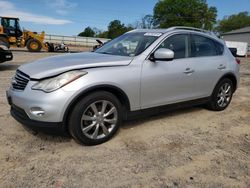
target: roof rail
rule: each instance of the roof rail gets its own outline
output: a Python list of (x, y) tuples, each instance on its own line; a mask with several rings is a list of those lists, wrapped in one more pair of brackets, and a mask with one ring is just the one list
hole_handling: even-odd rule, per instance
[(215, 33), (212, 31), (210, 31), (202, 29), (191, 27), (180, 26), (176, 26), (174, 27), (170, 27), (169, 30), (174, 30), (181, 29), (186, 30), (197, 31), (201, 32), (206, 33), (219, 38), (219, 36)]

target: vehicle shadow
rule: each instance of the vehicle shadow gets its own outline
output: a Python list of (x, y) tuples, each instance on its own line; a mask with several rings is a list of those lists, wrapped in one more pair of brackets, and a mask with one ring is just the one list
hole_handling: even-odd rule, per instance
[(141, 126), (147, 122), (154, 121), (161, 119), (162, 119), (175, 116), (180, 116), (184, 114), (194, 113), (199, 111), (205, 108), (202, 106), (192, 106), (190, 107), (185, 107), (172, 110), (167, 110), (156, 114), (156, 113), (142, 115), (139, 117), (127, 120), (128, 121), (125, 121), (121, 127), (123, 129), (129, 129), (134, 127)]
[(55, 135), (47, 134), (40, 132), (35, 136), (42, 140), (47, 142), (62, 143), (67, 143), (71, 141), (72, 140), (71, 136), (67, 135), (69, 136), (63, 135)]
[[(131, 119), (133, 120), (128, 120), (124, 121), (122, 127), (121, 125), (121, 129), (128, 129), (133, 128), (138, 126), (142, 126), (146, 123), (151, 121), (155, 121), (161, 119), (169, 117), (178, 116), (185, 114), (194, 113), (204, 109), (202, 106), (198, 106), (194, 107), (189, 107), (181, 108), (174, 110), (162, 112), (157, 114), (148, 115), (143, 115), (137, 118)], [(32, 130), (29, 128), (25, 126), (22, 126), (32, 135), (34, 135), (40, 139), (47, 142), (66, 143), (71, 141), (71, 136), (66, 134), (67, 135), (57, 134), (45, 133)]]
[(49, 133), (38, 131), (33, 130), (30, 128), (24, 125), (21, 126), (29, 133), (29, 134), (34, 136), (44, 141), (48, 142), (63, 143), (70, 142), (72, 138), (71, 137), (71, 136), (67, 134), (57, 133), (59, 134), (55, 133)]

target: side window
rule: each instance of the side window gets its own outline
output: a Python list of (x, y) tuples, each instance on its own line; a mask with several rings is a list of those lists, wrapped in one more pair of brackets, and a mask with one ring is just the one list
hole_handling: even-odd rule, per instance
[(216, 47), (217, 53), (217, 55), (222, 55), (224, 52), (224, 46), (218, 42), (214, 41)]
[(171, 36), (164, 41), (158, 48), (166, 48), (174, 51), (175, 55), (174, 59), (178, 59), (185, 58), (189, 56), (189, 35), (182, 34), (179, 34)]
[(12, 20), (12, 18), (9, 22), (9, 27), (15, 28), (15, 24), (16, 24), (15, 20)]
[(191, 55), (191, 57), (197, 57), (212, 56), (216, 56), (217, 54), (217, 49), (215, 44), (213, 40), (202, 36), (196, 35), (192, 35)]

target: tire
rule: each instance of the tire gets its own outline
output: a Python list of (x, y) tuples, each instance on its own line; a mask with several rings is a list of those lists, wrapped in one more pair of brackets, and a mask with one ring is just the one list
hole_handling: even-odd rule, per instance
[(26, 43), (27, 49), (31, 52), (40, 52), (42, 47), (42, 46), (41, 42), (35, 39), (30, 39), (29, 41), (28, 39), (27, 45)]
[(122, 121), (122, 108), (120, 103), (118, 99), (112, 94), (108, 92), (104, 91), (99, 91), (91, 94), (85, 97), (78, 102), (74, 107), (69, 117), (69, 131), (72, 137), (79, 143), (85, 145), (94, 145), (101, 144), (111, 139), (117, 131)]
[(8, 48), (10, 48), (10, 45), (7, 39), (8, 38), (2, 37), (0, 35), (0, 45), (3, 45), (7, 47)]
[(231, 102), (233, 94), (233, 88), (234, 88), (233, 84), (231, 80), (227, 78), (226, 78), (222, 80), (216, 85), (216, 86), (214, 90), (212, 95), (211, 100), (208, 104), (208, 109), (215, 111), (222, 111), (226, 109), (229, 105)]

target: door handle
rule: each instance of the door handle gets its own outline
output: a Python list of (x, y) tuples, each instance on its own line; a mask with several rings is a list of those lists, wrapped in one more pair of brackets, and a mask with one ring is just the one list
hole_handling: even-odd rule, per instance
[(187, 74), (191, 74), (195, 72), (193, 69), (187, 68), (183, 73)]
[(221, 70), (226, 69), (226, 66), (222, 64), (220, 65), (219, 65), (218, 69)]

